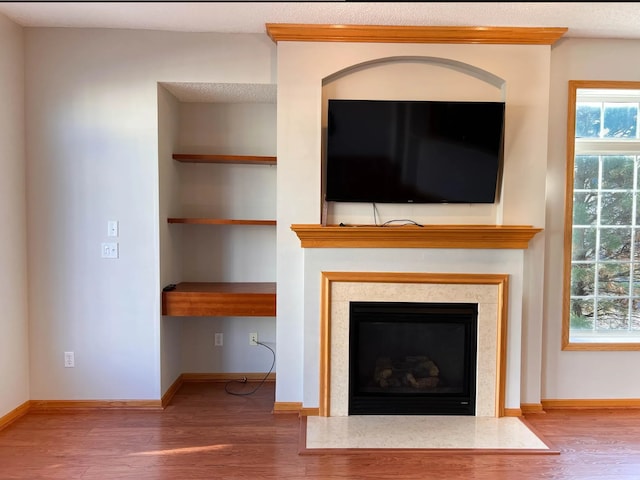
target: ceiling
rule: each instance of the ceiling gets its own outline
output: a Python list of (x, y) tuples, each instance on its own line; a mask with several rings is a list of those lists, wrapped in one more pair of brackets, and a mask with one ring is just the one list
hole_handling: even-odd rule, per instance
[(118, 28), (196, 32), (265, 33), (265, 23), (297, 23), (440, 26), (499, 26), (568, 27), (567, 37), (619, 38), (640, 39), (640, 3), (628, 2), (490, 2), (478, 3), (456, 2), (322, 2), (312, 1), (290, 2), (79, 2), (0, 2), (0, 12), (22, 26), (32, 27)]
[[(117, 28), (189, 32), (266, 33), (265, 23), (305, 23), (330, 24), (453, 26), (501, 26), (568, 27), (565, 37), (579, 37), (640, 39), (640, 3), (584, 2), (492, 2), (478, 3), (456, 2), (323, 2), (308, 0), (299, 2), (56, 2), (0, 2), (0, 12), (24, 27)], [(243, 102), (276, 103), (276, 85), (207, 83), (162, 83), (180, 102), (217, 102), (234, 103)]]

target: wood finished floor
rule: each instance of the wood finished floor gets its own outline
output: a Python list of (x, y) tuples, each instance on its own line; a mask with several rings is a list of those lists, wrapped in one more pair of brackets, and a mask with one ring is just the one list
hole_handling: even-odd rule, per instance
[(299, 420), (296, 415), (273, 415), (274, 385), (269, 383), (252, 396), (238, 397), (225, 394), (223, 384), (203, 383), (187, 383), (182, 386), (167, 409), (163, 411), (93, 411), (70, 413), (29, 413), (0, 432), (0, 479), (73, 479), (96, 480), (127, 479), (143, 480), (160, 479), (184, 480), (237, 479), (332, 479), (523, 480), (557, 479), (566, 480), (640, 480), (640, 410), (618, 411), (559, 411), (526, 417), (531, 426), (562, 451), (560, 455), (499, 454), (492, 455), (412, 453), (406, 452), (299, 455)]

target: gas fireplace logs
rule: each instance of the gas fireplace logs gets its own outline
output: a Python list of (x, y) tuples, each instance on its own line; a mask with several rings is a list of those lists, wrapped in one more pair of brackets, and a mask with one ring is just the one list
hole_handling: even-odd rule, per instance
[(402, 359), (392, 359), (389, 357), (381, 357), (377, 359), (374, 374), (374, 385), (384, 389), (395, 388), (411, 388), (420, 390), (424, 390), (436, 388), (440, 384), (439, 369), (437, 365), (427, 356), (407, 356)]

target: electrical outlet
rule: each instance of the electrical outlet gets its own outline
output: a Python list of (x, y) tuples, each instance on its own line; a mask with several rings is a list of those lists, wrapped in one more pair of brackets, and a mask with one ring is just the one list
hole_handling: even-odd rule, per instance
[(67, 368), (71, 368), (75, 367), (74, 352), (64, 352), (64, 367)]
[(214, 342), (214, 346), (223, 346), (223, 333), (215, 333)]
[(258, 334), (256, 333), (250, 333), (249, 336), (249, 344), (253, 346), (258, 345)]
[(119, 233), (119, 228), (118, 221), (116, 220), (110, 220), (109, 222), (108, 220), (107, 235), (110, 237), (118, 237)]

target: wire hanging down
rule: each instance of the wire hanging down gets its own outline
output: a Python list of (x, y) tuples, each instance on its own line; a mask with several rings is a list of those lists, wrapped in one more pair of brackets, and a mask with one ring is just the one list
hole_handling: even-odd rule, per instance
[(267, 345), (261, 342), (257, 341), (256, 343), (270, 350), (272, 354), (272, 362), (271, 366), (269, 370), (262, 379), (256, 387), (249, 391), (243, 392), (234, 392), (229, 390), (229, 386), (234, 383), (243, 384), (247, 383), (246, 377), (242, 380), (231, 380), (225, 384), (225, 390), (228, 394), (232, 395), (241, 396), (246, 396), (254, 394), (258, 389), (262, 387), (271, 373), (275, 365), (275, 353), (273, 349)]
[(393, 219), (395, 220), (390, 220), (380, 225), (382, 227), (388, 226), (392, 223), (397, 222), (406, 222), (402, 225), (414, 225), (420, 227), (424, 227), (424, 225), (418, 223), (413, 220), (409, 219)]
[(409, 219), (396, 219), (390, 220), (381, 224), (378, 223), (378, 218), (380, 217), (376, 203), (372, 202), (374, 222), (375, 226), (385, 227), (395, 222), (406, 222), (402, 225), (414, 225), (419, 227), (423, 227), (425, 226), (413, 220)]

